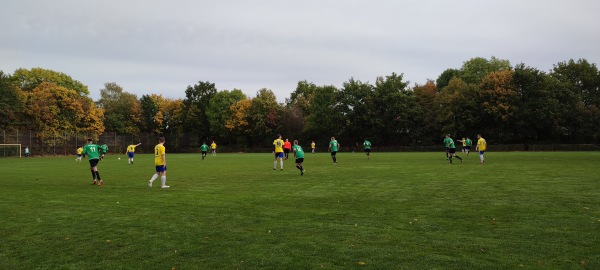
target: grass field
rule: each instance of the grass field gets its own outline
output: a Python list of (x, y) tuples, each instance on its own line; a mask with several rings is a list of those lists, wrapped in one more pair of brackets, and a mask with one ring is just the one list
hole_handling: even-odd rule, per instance
[(160, 189), (160, 178), (151, 190), (146, 183), (153, 173), (153, 156), (137, 154), (134, 165), (128, 165), (125, 156), (110, 155), (98, 166), (104, 182), (104, 187), (92, 186), (87, 161), (76, 163), (73, 157), (0, 158), (0, 269), (188, 269), (600, 269), (600, 152), (486, 153), (487, 165), (478, 165), (478, 155), (472, 154), (461, 164), (448, 165), (443, 153), (373, 153), (370, 161), (362, 154), (338, 153), (339, 164), (333, 165), (327, 153), (307, 154), (305, 164), (306, 174), (301, 177), (292, 160), (286, 161), (284, 171), (273, 171), (271, 154), (219, 154), (202, 161), (199, 154), (167, 154), (169, 189)]

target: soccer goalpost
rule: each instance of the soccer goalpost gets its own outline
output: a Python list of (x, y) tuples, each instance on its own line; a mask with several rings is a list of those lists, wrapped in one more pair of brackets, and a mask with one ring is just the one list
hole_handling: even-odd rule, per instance
[(21, 144), (0, 144), (0, 157), (17, 157), (17, 155), (20, 159), (22, 156), (22, 151)]

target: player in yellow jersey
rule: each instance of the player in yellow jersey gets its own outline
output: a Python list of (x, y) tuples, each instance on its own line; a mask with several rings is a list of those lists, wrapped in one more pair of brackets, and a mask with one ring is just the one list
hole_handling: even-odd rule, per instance
[(314, 155), (315, 153), (315, 149), (316, 145), (314, 141), (312, 141), (311, 144), (311, 150)]
[(77, 156), (76, 161), (77, 161), (81, 162), (83, 155), (82, 156), (83, 148), (84, 147), (79, 147), (77, 150), (77, 154), (78, 158)]
[(477, 142), (476, 151), (479, 151), (480, 160), (480, 164), (484, 164), (485, 162), (484, 157), (484, 153), (487, 148), (487, 144), (485, 139), (483, 138), (481, 134), (478, 134), (478, 140)]
[(213, 156), (216, 156), (216, 152), (217, 144), (216, 145), (215, 141), (212, 141), (211, 145), (210, 146), (211, 151)]
[(126, 154), (128, 157), (128, 164), (132, 165), (134, 160), (133, 160), (134, 158), (135, 148), (140, 145), (142, 144), (140, 143), (136, 144), (138, 145), (133, 145), (132, 143), (127, 147)]
[(284, 142), (282, 139), (282, 136), (279, 134), (277, 139), (273, 142), (274, 149), (273, 152), (275, 157), (273, 170), (276, 170), (277, 161), (278, 157), (280, 161), (280, 170), (283, 170), (283, 162), (284, 152), (283, 148)]
[(170, 188), (166, 184), (166, 169), (167, 171), (166, 162), (166, 151), (164, 145), (165, 141), (165, 137), (160, 137), (159, 142), (155, 147), (154, 154), (155, 152), (155, 164), (156, 172), (148, 182), (148, 186), (151, 187), (154, 180), (160, 176), (161, 178), (161, 188)]

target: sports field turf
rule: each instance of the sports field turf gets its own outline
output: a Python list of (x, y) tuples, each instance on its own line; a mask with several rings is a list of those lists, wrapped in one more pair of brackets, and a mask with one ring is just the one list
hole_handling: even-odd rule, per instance
[(463, 164), (448, 165), (443, 153), (373, 153), (370, 161), (361, 153), (340, 152), (335, 166), (326, 153), (306, 154), (305, 175), (301, 177), (292, 160), (286, 160), (284, 171), (273, 170), (272, 154), (219, 154), (202, 161), (199, 154), (167, 154), (169, 190), (160, 189), (160, 178), (151, 189), (146, 185), (154, 170), (152, 155), (136, 155), (135, 165), (128, 165), (125, 156), (110, 155), (98, 164), (104, 187), (92, 186), (87, 161), (75, 162), (73, 157), (4, 158), (0, 163), (0, 269), (188, 269), (600, 269), (600, 152), (486, 153), (487, 165), (478, 165), (478, 155), (472, 153)]

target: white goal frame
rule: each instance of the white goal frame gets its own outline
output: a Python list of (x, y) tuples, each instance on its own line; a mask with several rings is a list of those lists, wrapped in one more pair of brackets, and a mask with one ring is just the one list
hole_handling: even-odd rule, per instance
[[(19, 158), (22, 158), (22, 145), (20, 144), (0, 144), (0, 146), (14, 146), (19, 148)], [(2, 157), (5, 157), (5, 155), (6, 154), (2, 153)]]

